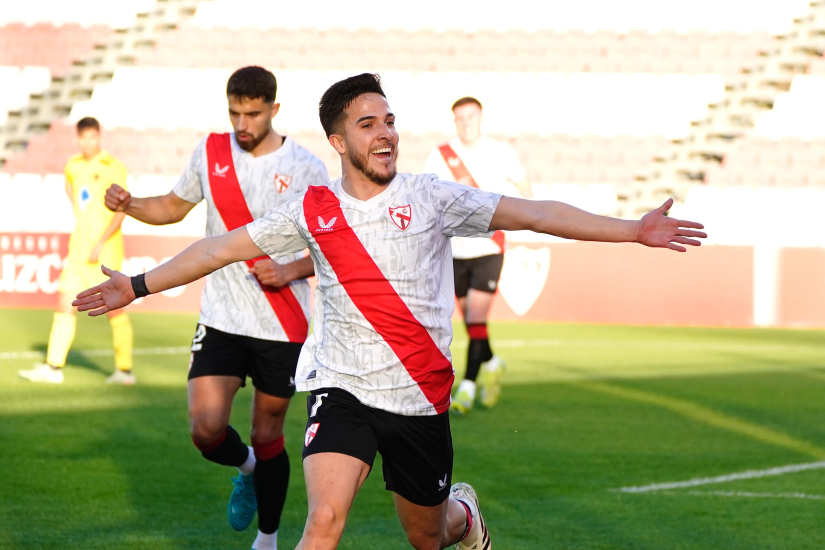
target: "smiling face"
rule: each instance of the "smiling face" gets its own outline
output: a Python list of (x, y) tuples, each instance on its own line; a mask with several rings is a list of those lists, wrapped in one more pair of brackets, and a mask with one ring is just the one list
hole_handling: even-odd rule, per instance
[(378, 93), (366, 93), (357, 97), (345, 111), (346, 119), (341, 125), (343, 132), (329, 136), (331, 143), (342, 156), (343, 160), (376, 184), (385, 185), (392, 181), (397, 172), (396, 164), (398, 155), (399, 136), (395, 127), (395, 116), (391, 111), (386, 99)]
[(229, 116), (233, 127), (238, 145), (247, 152), (253, 151), (267, 136), (272, 130), (271, 120), (278, 112), (280, 105), (276, 103), (267, 103), (261, 98), (252, 99), (230, 95), (228, 99)]
[(454, 108), (454, 118), (457, 134), (462, 143), (466, 145), (474, 143), (481, 138), (482, 109), (475, 103), (468, 103)]

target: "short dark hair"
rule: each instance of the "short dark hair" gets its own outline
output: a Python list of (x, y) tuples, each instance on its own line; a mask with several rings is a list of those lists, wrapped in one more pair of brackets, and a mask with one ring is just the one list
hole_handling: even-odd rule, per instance
[(467, 96), (459, 99), (454, 103), (452, 107), (452, 111), (461, 106), (469, 104), (473, 104), (477, 105), (482, 110), (482, 105), (480, 101), (473, 97)]
[(77, 122), (76, 128), (78, 136), (84, 131), (88, 129), (93, 129), (99, 132), (100, 130), (100, 126), (99, 121), (92, 117), (84, 117)]
[(259, 66), (248, 66), (237, 70), (231, 75), (227, 83), (227, 87), (226, 92), (227, 96), (234, 96), (240, 98), (252, 99), (262, 98), (265, 103), (274, 103), (277, 91), (277, 82), (273, 73)]
[(376, 93), (387, 98), (381, 86), (380, 75), (371, 73), (364, 73), (335, 83), (323, 95), (319, 104), (319, 114), (320, 120), (327, 137), (333, 134), (340, 125), (346, 119), (345, 111), (359, 96), (368, 93)]

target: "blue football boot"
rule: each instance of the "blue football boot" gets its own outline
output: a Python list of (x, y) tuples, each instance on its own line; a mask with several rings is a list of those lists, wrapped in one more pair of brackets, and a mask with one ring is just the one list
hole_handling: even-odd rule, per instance
[(248, 527), (254, 518), (257, 508), (257, 503), (255, 490), (253, 482), (254, 472), (248, 475), (244, 475), (240, 474), (232, 479), (234, 487), (228, 503), (227, 512), (229, 522), (232, 528), (237, 531), (242, 531)]

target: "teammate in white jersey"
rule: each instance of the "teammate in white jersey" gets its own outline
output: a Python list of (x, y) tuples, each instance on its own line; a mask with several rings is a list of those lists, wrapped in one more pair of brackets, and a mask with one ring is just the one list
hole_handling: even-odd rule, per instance
[(399, 134), (377, 75), (363, 74), (335, 83), (321, 98), (320, 119), (332, 145), (341, 157), (343, 177), (327, 186), (314, 186), (245, 228), (197, 242), (164, 265), (132, 278), (106, 268), (110, 280), (80, 294), (73, 305), (96, 316), (125, 306), (138, 297), (188, 283), (232, 263), (267, 253), (277, 258), (308, 247), (316, 267), (318, 283), (313, 341), (303, 349), (297, 387), (313, 390), (307, 401), (308, 419), (303, 461), (309, 504), (308, 520), (298, 549), (334, 549), (338, 546), (353, 499), (370, 471), (376, 452), (382, 452), (385, 487), (393, 492), (397, 512), (410, 544), (418, 550), (440, 549), (455, 544), (460, 549), (490, 549), (490, 537), (471, 486), (459, 482), (450, 489), (453, 457), (448, 412), (453, 375), (449, 351), (453, 294), (450, 249), (451, 236), (489, 236), (493, 230), (530, 230), (579, 240), (629, 242), (684, 251), (683, 245), (699, 245), (702, 225), (663, 216), (671, 201), (635, 222), (597, 216), (562, 203), (511, 198), (424, 175), (396, 174)]
[[(219, 464), (237, 467), (240, 472), (227, 509), (231, 526), (237, 530), (246, 529), (257, 510), (259, 531), (253, 549), (277, 548), (277, 533), (289, 479), (289, 461), (284, 447), (283, 424), (288, 405), (295, 391), (294, 374), (301, 347), (307, 335), (310, 293), (306, 277), (313, 275), (312, 260), (298, 249), (274, 262), (268, 258), (254, 262), (230, 264), (208, 276), (201, 300), (201, 314), (192, 347), (188, 389), (192, 440), (205, 458)], [(116, 185), (107, 190), (106, 206), (147, 223), (158, 225), (179, 222), (200, 200), (207, 200), (207, 237), (223, 235), (258, 218), (304, 192), (311, 185), (325, 185), (329, 178), (322, 162), (299, 144), (274, 132), (271, 121), (280, 108), (275, 101), (277, 83), (273, 74), (259, 66), (236, 70), (227, 83), (228, 110), (234, 134), (212, 134), (198, 145), (183, 176), (169, 195), (137, 199)], [(251, 441), (249, 449), (228, 423), (233, 397), (249, 375), (254, 386)]]
[[(488, 315), (503, 267), (505, 246), (504, 233), (499, 230), (489, 239), (452, 238), (452, 249), (455, 292), (465, 323), (469, 337), (465, 376), (452, 400), (451, 410), (464, 416), (471, 410), (476, 399), (476, 381), (478, 381), (478, 396), (483, 406), (492, 407), (498, 402), (501, 391), (501, 380), (504, 364), (491, 350), (487, 326)], [(481, 133), (482, 105), (478, 99), (464, 96), (452, 105), (457, 136), (431, 150), (425, 165), (425, 172), (436, 174), (441, 180), (452, 181), (508, 196), (531, 196), (529, 188), (525, 181), (525, 173), (512, 146), (485, 136)]]

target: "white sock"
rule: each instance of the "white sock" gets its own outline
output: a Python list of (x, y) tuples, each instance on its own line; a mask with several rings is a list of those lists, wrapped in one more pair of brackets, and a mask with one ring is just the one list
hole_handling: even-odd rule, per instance
[(255, 541), (252, 546), (252, 550), (277, 550), (277, 531), (272, 534), (264, 534), (259, 530)]
[(497, 356), (493, 356), (491, 359), (483, 364), (484, 368), (489, 371), (493, 372), (500, 368), (500, 361)]
[(251, 474), (254, 470), (256, 462), (254, 451), (252, 447), (248, 447), (249, 451), (249, 454), (246, 460), (242, 465), (237, 468), (241, 474), (246, 475)]
[(476, 382), (466, 379), (461, 382), (459, 387), (458, 392), (462, 392), (463, 391), (469, 394), (470, 398), (474, 400), (476, 393)]

